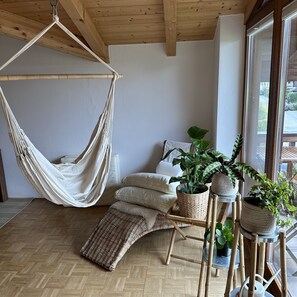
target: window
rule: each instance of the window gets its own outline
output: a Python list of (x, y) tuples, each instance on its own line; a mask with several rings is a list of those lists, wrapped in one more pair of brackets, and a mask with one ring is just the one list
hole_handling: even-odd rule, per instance
[[(256, 6), (257, 8), (247, 23), (247, 64), (245, 102), (244, 134), (245, 138), (244, 160), (261, 172), (265, 172), (270, 178), (276, 178), (279, 172), (296, 188), (295, 200), (297, 204), (297, 0), (293, 1), (286, 0), (268, 1), (258, 0)], [(289, 296), (297, 297), (297, 224), (295, 219), (295, 224), (287, 232), (287, 273)], [(279, 269), (279, 246), (275, 245), (270, 251), (266, 260), (273, 272)], [(248, 181), (244, 186), (244, 195), (248, 192), (250, 185)], [(280, 296), (280, 291), (276, 290), (272, 292), (274, 296)]]
[[(248, 55), (246, 94), (246, 104), (245, 129), (244, 133), (245, 137), (245, 162), (252, 166), (260, 172), (264, 173), (265, 169), (266, 138), (267, 134), (267, 126), (269, 101), (270, 79), (272, 45), (273, 22), (272, 17), (269, 17), (267, 21), (249, 30), (247, 47)], [(250, 189), (249, 181), (245, 185), (245, 189)]]

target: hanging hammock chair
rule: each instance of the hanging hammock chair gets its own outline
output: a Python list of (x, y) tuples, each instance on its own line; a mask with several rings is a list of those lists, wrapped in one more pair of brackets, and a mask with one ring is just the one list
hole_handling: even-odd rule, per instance
[(121, 77), (118, 73), (94, 53), (85, 45), (59, 21), (58, 15), (54, 15), (53, 22), (35, 37), (3, 65), (0, 67), (0, 71), (8, 65), (24, 52), (46, 33), (49, 29), (55, 25), (59, 27), (94, 57), (111, 71), (112, 74), (104, 75), (100, 74), (94, 75), (9, 75), (0, 75), (0, 80), (39, 79), (62, 78), (77, 78), (82, 77), (97, 78), (112, 78), (107, 100), (103, 111), (94, 129), (88, 144), (82, 153), (72, 162), (57, 164), (50, 163), (32, 143), (20, 127), (0, 87), (0, 100), (3, 111), (8, 127), (11, 140), (13, 144), (17, 162), (24, 174), (37, 191), (44, 197), (53, 203), (66, 206), (83, 207), (88, 207), (96, 204), (103, 192), (107, 181), (112, 149), (111, 143), (114, 100), (114, 93), (116, 80)]

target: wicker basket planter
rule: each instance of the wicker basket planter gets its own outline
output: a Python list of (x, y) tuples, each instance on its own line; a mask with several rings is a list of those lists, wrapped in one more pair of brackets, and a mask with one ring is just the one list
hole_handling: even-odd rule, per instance
[(207, 206), (209, 195), (209, 189), (202, 193), (196, 194), (190, 194), (184, 193), (179, 190), (181, 186), (178, 186), (176, 191), (177, 195), (177, 203), (179, 207), (180, 213), (181, 216), (198, 219), (203, 220), (206, 218), (207, 210)]
[(232, 196), (237, 194), (238, 190), (238, 181), (236, 181), (236, 185), (234, 189), (233, 187), (229, 180), (228, 176), (225, 175), (221, 173), (217, 173), (212, 177), (212, 181), (211, 190), (212, 192), (218, 195), (227, 196)]
[(253, 204), (256, 198), (252, 197), (244, 197), (242, 203), (242, 208), (240, 224), (246, 230), (250, 232), (255, 233), (262, 235), (267, 235), (275, 232), (276, 226), (276, 219), (267, 209), (263, 209)]

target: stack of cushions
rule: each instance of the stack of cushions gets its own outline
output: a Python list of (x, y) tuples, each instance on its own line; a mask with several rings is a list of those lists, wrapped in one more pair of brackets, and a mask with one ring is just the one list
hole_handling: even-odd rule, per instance
[(123, 187), (116, 192), (115, 197), (118, 200), (158, 210), (165, 213), (171, 208), (176, 199), (176, 188), (179, 183), (169, 183), (170, 177), (175, 176), (180, 176), (182, 173), (179, 166), (172, 166), (171, 162), (161, 161), (158, 165), (155, 173), (136, 173), (129, 175), (123, 179), (122, 183)]

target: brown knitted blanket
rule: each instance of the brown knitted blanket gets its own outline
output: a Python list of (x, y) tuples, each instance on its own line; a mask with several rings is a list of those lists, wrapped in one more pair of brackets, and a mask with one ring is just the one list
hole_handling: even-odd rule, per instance
[(148, 230), (146, 222), (144, 218), (140, 216), (137, 216), (125, 213), (113, 208), (109, 208), (102, 220), (100, 220), (95, 229), (80, 251), (81, 255), (85, 257), (108, 270), (113, 271), (126, 252), (134, 242), (146, 234), (158, 230), (171, 228), (172, 226), (162, 213), (158, 215), (155, 223), (152, 228)]

